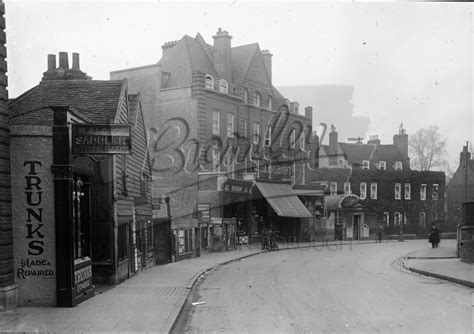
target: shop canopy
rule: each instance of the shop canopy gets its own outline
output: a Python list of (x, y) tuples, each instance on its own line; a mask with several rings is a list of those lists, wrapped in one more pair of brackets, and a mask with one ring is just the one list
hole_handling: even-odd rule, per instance
[(312, 218), (311, 214), (300, 200), (289, 184), (285, 183), (278, 183), (256, 182), (256, 186), (277, 214), (279, 216), (283, 217), (306, 218)]

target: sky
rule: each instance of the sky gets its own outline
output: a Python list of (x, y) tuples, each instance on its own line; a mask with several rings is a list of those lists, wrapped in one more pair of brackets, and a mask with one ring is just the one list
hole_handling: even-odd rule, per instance
[[(95, 79), (108, 80), (110, 71), (156, 63), (162, 57), (161, 47), (166, 41), (178, 40), (187, 34), (193, 37), (199, 32), (210, 45), (219, 26), (231, 33), (233, 46), (258, 42), (261, 49), (268, 49), (273, 53), (273, 86), (314, 85), (353, 85), (354, 115), (369, 118), (370, 122), (366, 136), (377, 134), (383, 143), (390, 143), (402, 121), (409, 135), (430, 125), (439, 126), (441, 134), (448, 140), (448, 159), (454, 168), (458, 166), (459, 153), (466, 141), (474, 142), (473, 81), (473, 3), (414, 3), (410, 2), (386, 3), (344, 3), (264, 1), (180, 2), (154, 1), (121, 2), (103, 1), (6, 1), (6, 22), (9, 88), (9, 98), (14, 98), (38, 84), (47, 65), (47, 54), (57, 54), (61, 51), (80, 53), (82, 70)], [(318, 115), (315, 109), (314, 126), (318, 125)]]

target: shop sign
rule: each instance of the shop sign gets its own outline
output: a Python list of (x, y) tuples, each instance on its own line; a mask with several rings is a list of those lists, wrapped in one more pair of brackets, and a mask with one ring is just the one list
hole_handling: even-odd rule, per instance
[(92, 267), (90, 259), (88, 257), (75, 261), (74, 270), (74, 280), (75, 292), (76, 296), (84, 294), (92, 288)]
[(131, 129), (130, 125), (116, 124), (72, 124), (72, 154), (131, 154)]
[(204, 222), (205, 223), (210, 222), (210, 204), (208, 203), (198, 203), (197, 205), (198, 217), (200, 218), (200, 222)]
[(264, 165), (254, 166), (254, 171), (259, 177), (263, 177), (267, 176), (272, 179), (291, 179), (293, 176), (293, 169), (292, 165), (286, 164), (274, 164), (270, 165), (266, 164)]

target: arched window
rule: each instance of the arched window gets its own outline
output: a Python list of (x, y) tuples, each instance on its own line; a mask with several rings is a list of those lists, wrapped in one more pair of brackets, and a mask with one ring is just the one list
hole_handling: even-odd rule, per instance
[(244, 103), (248, 104), (249, 102), (248, 98), (249, 96), (248, 91), (245, 87), (244, 89)]
[(270, 109), (271, 111), (272, 107), (272, 98), (273, 97), (269, 96), (268, 105), (268, 109)]
[(255, 106), (260, 107), (261, 105), (261, 94), (258, 92), (256, 92), (255, 95)]
[(205, 80), (205, 88), (212, 89), (214, 88), (214, 81), (212, 76), (208, 75), (206, 75)]
[(222, 79), (219, 82), (219, 91), (224, 93), (228, 93), (228, 84), (226, 80)]

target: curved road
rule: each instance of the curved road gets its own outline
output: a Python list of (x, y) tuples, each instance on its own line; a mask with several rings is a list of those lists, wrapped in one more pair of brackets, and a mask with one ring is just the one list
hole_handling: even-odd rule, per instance
[[(472, 333), (471, 289), (447, 282), (414, 274), (403, 269), (397, 259), (414, 250), (426, 247), (426, 242), (408, 241), (403, 243), (366, 244), (286, 250), (258, 255), (220, 267), (201, 278), (195, 287), (175, 327), (176, 332), (310, 332), (337, 333), (344, 332), (407, 333)], [(206, 302), (193, 306), (191, 302)]]

